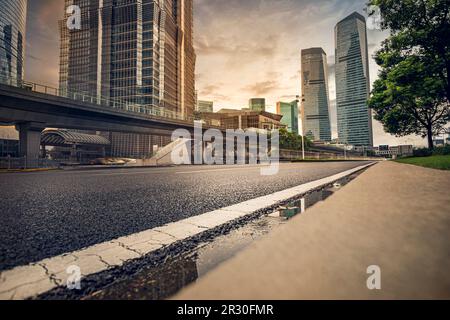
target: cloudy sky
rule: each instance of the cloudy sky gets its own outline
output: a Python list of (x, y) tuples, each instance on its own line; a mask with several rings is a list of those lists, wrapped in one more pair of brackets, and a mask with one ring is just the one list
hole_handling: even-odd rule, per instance
[[(334, 27), (338, 21), (355, 11), (365, 14), (364, 10), (367, 0), (195, 0), (195, 44), (197, 55), (196, 84), (200, 99), (214, 101), (216, 110), (223, 108), (242, 108), (248, 104), (248, 99), (252, 97), (266, 97), (270, 111), (274, 111), (276, 102), (293, 100), (300, 91), (300, 49), (312, 47), (323, 47), (328, 56), (330, 74), (329, 78), (332, 125), (335, 136), (336, 129), (334, 62)], [(30, 0), (28, 15), (26, 78), (31, 81), (43, 82), (57, 87), (59, 63), (59, 37), (57, 23), (64, 10), (64, 0)], [(375, 144), (400, 144), (409, 143), (422, 144), (422, 140), (415, 138), (396, 138), (384, 133), (380, 124), (374, 124)], [(376, 30), (369, 30), (368, 35), (369, 49), (371, 55), (375, 52), (387, 34)], [(376, 79), (378, 70), (376, 65), (371, 58), (371, 80)]]

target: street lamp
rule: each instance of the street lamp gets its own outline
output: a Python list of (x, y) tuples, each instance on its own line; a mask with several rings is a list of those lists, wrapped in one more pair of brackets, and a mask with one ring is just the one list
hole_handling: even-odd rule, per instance
[(347, 145), (345, 142), (344, 147), (344, 160), (347, 160)]
[(298, 94), (296, 97), (296, 102), (299, 103), (300, 103), (301, 115), (301, 119), (302, 133), (301, 137), (302, 141), (302, 156), (303, 162), (305, 159), (305, 142), (304, 138), (305, 134), (304, 127), (303, 115), (304, 113), (303, 106), (304, 108), (303, 101), (304, 100), (300, 101), (300, 97)]
[(304, 134), (305, 136), (304, 132), (304, 128), (303, 126), (304, 124), (302, 119), (302, 159), (305, 160), (305, 145)]
[[(344, 146), (343, 150), (344, 148), (344, 160), (347, 160), (347, 144), (345, 141)], [(337, 144), (340, 145), (341, 143), (340, 139), (338, 137), (337, 139)]]

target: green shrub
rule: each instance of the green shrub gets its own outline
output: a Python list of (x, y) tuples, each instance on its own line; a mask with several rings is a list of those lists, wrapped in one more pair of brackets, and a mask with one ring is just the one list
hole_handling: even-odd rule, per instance
[(434, 155), (450, 155), (450, 145), (447, 145), (443, 147), (437, 147), (432, 150), (425, 148), (415, 149), (414, 152), (414, 157), (428, 157)]
[(433, 153), (430, 149), (426, 148), (421, 148), (419, 149), (415, 149), (413, 152), (414, 157), (428, 157), (432, 155)]
[(450, 145), (446, 145), (443, 147), (438, 147), (433, 150), (433, 155), (450, 155)]

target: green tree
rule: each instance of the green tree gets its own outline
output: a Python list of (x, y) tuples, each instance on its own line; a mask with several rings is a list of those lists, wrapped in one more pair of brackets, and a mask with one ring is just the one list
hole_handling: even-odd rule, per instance
[[(291, 132), (284, 128), (283, 128), (281, 129), (280, 130), (280, 148), (282, 149), (295, 150), (301, 150), (302, 148), (302, 138), (301, 136)], [(312, 144), (310, 140), (309, 139), (305, 137), (305, 149), (308, 149), (311, 145)]]
[(372, 6), (378, 7), (381, 14), (381, 29), (390, 30), (390, 36), (382, 44), (382, 48), (375, 54), (375, 60), (381, 68), (379, 79), (375, 82), (369, 105), (375, 112), (375, 118), (383, 123), (385, 130), (390, 133), (399, 136), (415, 134), (428, 138), (429, 148), (433, 148), (432, 136), (440, 132), (450, 119), (450, 31), (449, 0), (370, 0), (369, 5), (369, 14), (376, 14)]

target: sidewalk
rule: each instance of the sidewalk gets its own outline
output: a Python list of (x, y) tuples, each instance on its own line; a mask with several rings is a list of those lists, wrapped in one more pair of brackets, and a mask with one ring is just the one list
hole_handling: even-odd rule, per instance
[[(174, 299), (373, 299), (450, 299), (450, 172), (430, 169), (390, 162), (383, 162), (371, 168), (331, 197), (267, 236), (178, 294)], [(367, 290), (367, 268), (375, 264), (381, 268), (381, 290)]]

